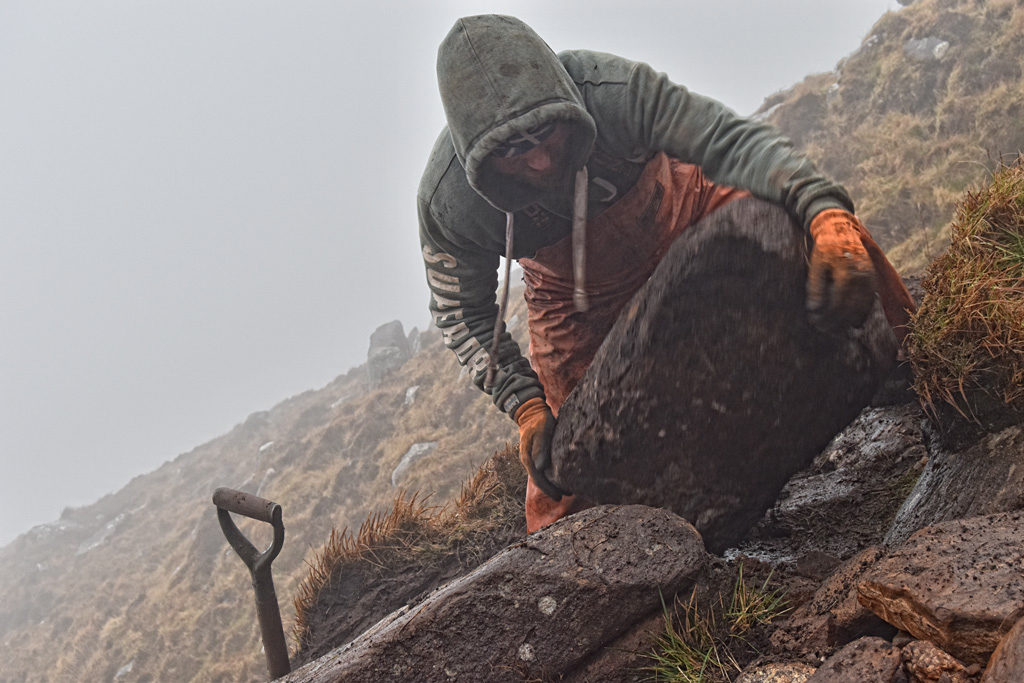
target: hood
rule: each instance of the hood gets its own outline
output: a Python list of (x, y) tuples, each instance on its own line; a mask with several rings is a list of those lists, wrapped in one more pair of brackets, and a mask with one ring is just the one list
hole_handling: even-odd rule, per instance
[(539, 190), (488, 171), (484, 163), (494, 148), (516, 133), (524, 132), (551, 121), (562, 121), (570, 125), (569, 148), (574, 169), (581, 168), (589, 157), (596, 137), (595, 123), (585, 108), (578, 90), (557, 56), (531, 28), (513, 16), (481, 15), (459, 19), (439, 47), (437, 65), (438, 83), (452, 141), (471, 187), (496, 207), (504, 211), (516, 211), (537, 200)]

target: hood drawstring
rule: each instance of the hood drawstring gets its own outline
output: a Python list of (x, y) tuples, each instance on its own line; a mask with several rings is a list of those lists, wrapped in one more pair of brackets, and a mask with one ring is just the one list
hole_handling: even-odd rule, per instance
[(489, 392), (493, 389), (498, 364), (500, 337), (503, 329), (509, 294), (511, 262), (513, 257), (513, 228), (514, 220), (512, 211), (507, 211), (506, 216), (506, 223), (505, 244), (506, 248), (505, 259), (504, 280), (498, 314), (493, 331), (492, 344), (489, 361), (484, 383), (484, 390)]
[[(585, 312), (589, 309), (589, 302), (585, 287), (585, 245), (587, 214), (588, 184), (588, 172), (585, 165), (575, 174), (571, 240), (573, 255), (573, 272), (574, 282), (573, 301), (578, 311)], [(504, 282), (500, 299), (498, 315), (495, 322), (489, 361), (484, 383), (484, 390), (490, 392), (493, 388), (498, 366), (500, 337), (503, 330), (509, 295), (511, 263), (513, 256), (513, 213), (509, 211), (506, 215)]]
[(586, 258), (585, 243), (587, 215), (588, 183), (588, 168), (584, 165), (576, 174), (575, 182), (571, 239), (573, 256), (574, 292), (573, 297), (574, 303), (578, 311), (585, 312), (589, 309), (589, 302), (585, 287)]

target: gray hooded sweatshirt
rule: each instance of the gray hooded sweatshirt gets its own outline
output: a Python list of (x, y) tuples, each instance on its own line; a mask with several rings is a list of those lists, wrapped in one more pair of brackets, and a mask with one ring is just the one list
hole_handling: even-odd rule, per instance
[[(588, 167), (588, 216), (597, 216), (633, 186), (647, 162), (660, 151), (698, 167), (714, 182), (750, 190), (754, 195), (782, 206), (805, 228), (822, 209), (854, 210), (846, 190), (825, 178), (771, 126), (739, 117), (716, 101), (690, 92), (645, 64), (598, 52), (575, 50), (555, 54), (533, 30), (514, 17), (487, 15), (459, 19), (439, 47), (437, 67), (439, 86), (448, 124), (434, 145), (418, 190), (419, 228), (434, 321), (462, 365), (469, 365), (475, 382), (481, 389), (490, 357), (497, 314), (497, 268), (505, 247), (506, 213), (513, 214), (515, 259), (534, 256), (538, 250), (569, 236), (572, 222), (571, 196), (551, 196), (490, 171), (486, 161), (493, 150), (512, 136), (555, 120), (569, 124), (573, 168)], [(511, 415), (527, 399), (543, 395), (543, 388), (510, 334), (503, 332), (499, 341), (497, 377), (490, 392), (495, 405)]]

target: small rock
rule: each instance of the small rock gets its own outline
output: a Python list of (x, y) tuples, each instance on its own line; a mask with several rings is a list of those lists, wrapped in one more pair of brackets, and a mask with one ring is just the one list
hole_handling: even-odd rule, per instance
[(881, 638), (867, 637), (852, 642), (827, 659), (815, 673), (807, 679), (807, 683), (844, 683), (887, 682), (892, 681), (900, 665), (900, 651)]
[(734, 683), (804, 683), (812, 676), (816, 669), (808, 664), (796, 662), (789, 663), (775, 663), (755, 665), (745, 669)]
[(916, 640), (903, 647), (901, 656), (905, 669), (915, 683), (967, 683), (970, 677), (963, 663), (937, 647), (932, 642), (921, 640)]

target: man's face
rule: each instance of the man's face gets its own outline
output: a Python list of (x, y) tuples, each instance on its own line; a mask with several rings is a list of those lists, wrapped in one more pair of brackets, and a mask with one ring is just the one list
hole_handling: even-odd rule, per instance
[(545, 191), (554, 191), (570, 188), (575, 170), (569, 166), (569, 126), (560, 122), (541, 128), (535, 136), (526, 133), (525, 139), (498, 149), (487, 161), (491, 169), (498, 174), (513, 177), (530, 186)]

